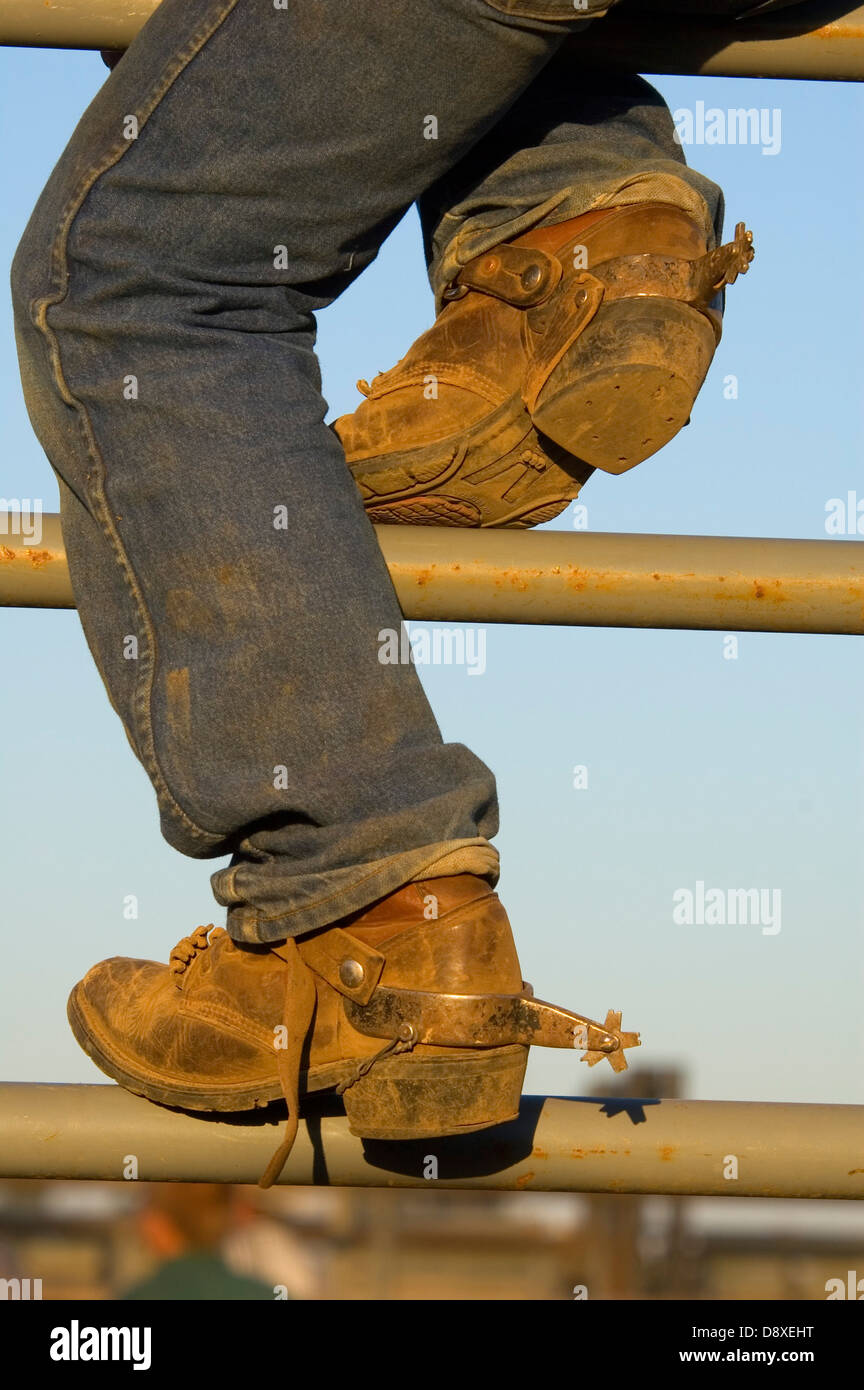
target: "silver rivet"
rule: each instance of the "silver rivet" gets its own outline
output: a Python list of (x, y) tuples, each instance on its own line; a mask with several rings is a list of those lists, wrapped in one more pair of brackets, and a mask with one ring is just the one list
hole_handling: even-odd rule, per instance
[(524, 290), (531, 290), (539, 286), (542, 279), (542, 270), (539, 265), (534, 264), (527, 267), (522, 273), (520, 282)]
[(359, 988), (365, 980), (366, 973), (362, 964), (355, 960), (348, 958), (341, 963), (339, 970), (339, 979), (345, 987), (351, 989)]

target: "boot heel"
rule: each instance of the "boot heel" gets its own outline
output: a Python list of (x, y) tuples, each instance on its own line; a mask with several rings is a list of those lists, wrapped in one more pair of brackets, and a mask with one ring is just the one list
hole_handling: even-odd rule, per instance
[(659, 450), (686, 424), (716, 347), (714, 330), (705, 315), (675, 300), (646, 296), (615, 301), (601, 307), (597, 315), (556, 366), (540, 393), (531, 417), (537, 429), (581, 460), (611, 474), (622, 474)]
[(372, 1139), (405, 1139), (433, 1137), (475, 1131), (517, 1118), (528, 1053), (528, 1047), (514, 1045), (447, 1057), (436, 1056), (428, 1058), (397, 1057), (380, 1061), (368, 1073), (346, 1089), (342, 1095), (352, 1135)]

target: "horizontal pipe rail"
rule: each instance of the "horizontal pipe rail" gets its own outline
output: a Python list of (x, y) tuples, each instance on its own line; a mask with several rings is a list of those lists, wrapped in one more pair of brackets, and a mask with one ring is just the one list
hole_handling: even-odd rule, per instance
[[(864, 545), (857, 541), (729, 538), (552, 531), (526, 532), (487, 529), (381, 526), (375, 529), (405, 616), (413, 620), (463, 622), (814, 633), (861, 635), (864, 631)], [(28, 544), (14, 513), (0, 514), (0, 606), (74, 608), (58, 516), (41, 516), (41, 539)]]
[[(658, 13), (652, 9), (642, 15), (626, 8), (587, 25), (573, 48), (574, 62), (589, 64), (593, 71), (602, 68), (655, 73), (864, 80), (864, 7), (822, 0), (741, 22)], [(158, 6), (158, 0), (2, 0), (0, 7), (0, 45), (120, 50), (126, 48)]]
[(636, 16), (624, 10), (614, 12), (607, 18), (590, 26), (573, 57), (580, 56), (584, 41), (584, 58), (594, 69), (658, 74), (864, 81), (864, 7), (832, 3), (811, 3), (746, 21), (701, 20), (679, 14), (648, 13)]
[[(584, 1097), (572, 1098), (523, 1097), (518, 1121), (466, 1136), (393, 1143), (353, 1138), (343, 1114), (314, 1113), (301, 1122), (296, 1143), (280, 1180), (282, 1184), (369, 1187), (406, 1187), (799, 1198), (864, 1198), (864, 1106), (727, 1102)], [(284, 1115), (256, 1112), (250, 1116), (202, 1117), (163, 1108), (112, 1085), (51, 1085), (0, 1083), (0, 1178), (32, 1178), (257, 1183), (280, 1138)]]

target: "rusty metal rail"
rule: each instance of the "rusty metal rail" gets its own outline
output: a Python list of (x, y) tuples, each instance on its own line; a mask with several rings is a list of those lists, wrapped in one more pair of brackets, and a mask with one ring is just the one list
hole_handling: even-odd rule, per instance
[[(847, 634), (864, 635), (864, 545), (857, 541), (726, 538), (552, 531), (519, 532), (449, 528), (384, 526), (375, 528), (406, 618), (431, 621)], [(0, 515), (0, 606), (74, 608), (58, 515), (42, 516), (40, 540), (28, 544), (16, 528), (16, 514)]]
[[(864, 7), (819, 0), (743, 22), (701, 18), (663, 12), (652, 0), (650, 13), (625, 7), (589, 24), (573, 46), (574, 64), (583, 62), (595, 71), (601, 68), (656, 73), (857, 80), (864, 80)], [(0, 7), (0, 44), (43, 47), (125, 49), (157, 7), (160, 0), (2, 0)]]
[[(362, 1141), (349, 1134), (344, 1114), (316, 1113), (302, 1121), (295, 1146), (280, 1180), (282, 1184), (382, 1187), (469, 1188), (508, 1190), (864, 1199), (864, 1106), (627, 1099), (523, 1097), (519, 1120), (475, 1135), (396, 1143)], [(0, 1177), (256, 1183), (278, 1142), (284, 1112), (206, 1118), (163, 1108), (112, 1085), (42, 1085), (0, 1084)]]

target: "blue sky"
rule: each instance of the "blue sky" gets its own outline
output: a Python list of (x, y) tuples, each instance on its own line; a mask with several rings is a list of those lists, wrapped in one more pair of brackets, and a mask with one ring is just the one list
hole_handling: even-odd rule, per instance
[[(540, 995), (601, 1018), (613, 1006), (643, 1035), (642, 1063), (685, 1067), (690, 1094), (705, 1098), (861, 1102), (864, 1057), (862, 907), (862, 645), (854, 638), (741, 634), (736, 660), (724, 659), (724, 634), (489, 626), (485, 675), (470, 678), (464, 668), (424, 667), (420, 672), (446, 736), (472, 746), (497, 772), (502, 810), (502, 896), (512, 915), (526, 976)], [(755, 231), (758, 259), (730, 293), (724, 338), (689, 428), (659, 456), (619, 479), (598, 474), (583, 492), (591, 530), (825, 538), (826, 503), (853, 490), (864, 500), (862, 397), (862, 92), (855, 85), (665, 78), (656, 82), (674, 108), (754, 106), (782, 112), (781, 149), (765, 156), (759, 146), (705, 145), (688, 150), (690, 160), (727, 190), (727, 233), (743, 217)], [(0, 611), (4, 657), (1, 828), (5, 856), (0, 1076), (10, 1080), (93, 1081), (101, 1078), (74, 1043), (64, 1018), (67, 991), (94, 961), (118, 953), (161, 958), (196, 923), (220, 919), (207, 882), (215, 864), (184, 860), (161, 840), (152, 792), (105, 697), (74, 613)], [(96, 54), (0, 49), (5, 197), (0, 215), (3, 260), (7, 265), (36, 198), (79, 115), (107, 74)], [(334, 414), (353, 408), (355, 380), (392, 366), (432, 314), (415, 217), (409, 214), (365, 276), (319, 320), (325, 392)], [(26, 417), (17, 377), (8, 296), (3, 290), (0, 368), (4, 438), (0, 464), (0, 496), (39, 497), (56, 511), (56, 486)], [(769, 936), (757, 926), (679, 925), (672, 920), (673, 893), (702, 881), (707, 887), (781, 890), (782, 930)], [(529, 1065), (528, 1090), (568, 1094), (599, 1081), (570, 1054), (536, 1050)], [(129, 894), (140, 900), (137, 921), (122, 915)], [(588, 787), (572, 786), (577, 763), (588, 768)], [(738, 377), (737, 400), (723, 394), (728, 375)], [(569, 512), (550, 525), (573, 527)]]

